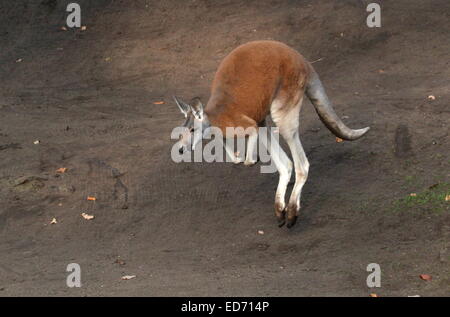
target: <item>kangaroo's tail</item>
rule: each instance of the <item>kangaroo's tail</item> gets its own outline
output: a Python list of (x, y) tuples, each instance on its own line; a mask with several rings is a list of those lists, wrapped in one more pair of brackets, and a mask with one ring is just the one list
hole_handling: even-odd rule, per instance
[(369, 131), (369, 127), (354, 130), (347, 127), (337, 115), (332, 104), (328, 98), (321, 82), (316, 72), (313, 69), (312, 72), (307, 83), (306, 92), (321, 120), (332, 133), (338, 137), (347, 140), (355, 140), (361, 137)]

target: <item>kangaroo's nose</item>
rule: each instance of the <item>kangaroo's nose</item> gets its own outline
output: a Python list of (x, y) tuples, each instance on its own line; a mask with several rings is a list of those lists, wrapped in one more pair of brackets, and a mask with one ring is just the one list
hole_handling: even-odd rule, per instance
[(179, 153), (182, 154), (184, 153), (184, 147), (180, 147), (179, 149)]

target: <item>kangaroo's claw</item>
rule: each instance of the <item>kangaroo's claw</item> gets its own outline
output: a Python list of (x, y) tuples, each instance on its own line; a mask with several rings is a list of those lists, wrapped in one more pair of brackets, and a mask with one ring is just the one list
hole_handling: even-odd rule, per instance
[(278, 225), (280, 228), (284, 226), (286, 222), (285, 217), (286, 213), (284, 210), (278, 215), (276, 215), (277, 221), (278, 221)]
[(298, 216), (294, 216), (293, 218), (288, 218), (287, 223), (287, 228), (290, 228), (294, 226), (297, 220)]

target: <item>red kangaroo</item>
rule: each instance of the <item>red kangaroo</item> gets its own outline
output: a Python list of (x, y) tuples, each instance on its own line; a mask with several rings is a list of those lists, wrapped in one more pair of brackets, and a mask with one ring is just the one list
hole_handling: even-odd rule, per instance
[[(309, 163), (299, 138), (299, 115), (304, 95), (308, 96), (321, 120), (334, 135), (345, 140), (356, 140), (368, 132), (369, 127), (354, 130), (347, 127), (337, 115), (315, 70), (297, 51), (282, 43), (274, 41), (254, 41), (242, 45), (233, 50), (221, 63), (214, 78), (208, 103), (204, 107), (199, 99), (195, 98), (188, 104), (175, 97), (175, 101), (186, 119), (184, 126), (188, 128), (180, 141), (180, 153), (195, 146), (203, 137), (202, 132), (196, 133), (196, 126), (203, 132), (208, 127), (218, 127), (225, 133), (227, 127), (255, 128), (252, 130), (257, 132), (258, 127), (264, 124), (266, 117), (270, 114), (281, 135), (289, 146), (294, 163), (296, 180), (287, 205), (285, 201), (286, 189), (292, 173), (292, 163), (279, 144), (268, 139), (264, 145), (268, 150), (280, 175), (275, 198), (275, 214), (281, 227), (286, 221), (289, 228), (295, 224), (300, 207), (301, 190), (307, 179), (309, 168)], [(249, 165), (255, 163), (253, 152), (257, 138), (257, 133), (249, 133), (248, 138), (248, 146), (245, 164)], [(233, 150), (225, 148), (230, 156), (234, 155)], [(240, 161), (235, 158), (236, 163)]]

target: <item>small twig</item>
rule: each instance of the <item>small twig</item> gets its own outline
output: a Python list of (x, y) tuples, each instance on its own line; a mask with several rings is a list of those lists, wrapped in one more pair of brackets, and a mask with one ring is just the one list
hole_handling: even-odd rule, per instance
[(320, 61), (324, 59), (323, 57), (320, 58), (314, 61), (310, 62), (312, 64)]

